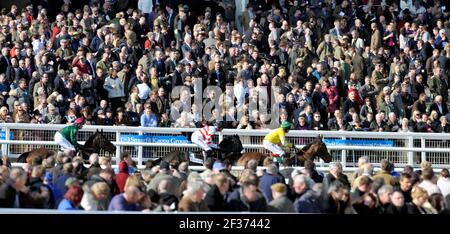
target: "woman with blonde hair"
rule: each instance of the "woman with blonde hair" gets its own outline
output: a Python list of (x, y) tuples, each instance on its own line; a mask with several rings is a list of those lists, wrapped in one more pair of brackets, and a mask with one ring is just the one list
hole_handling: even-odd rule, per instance
[(103, 182), (97, 182), (90, 187), (86, 185), (82, 187), (84, 192), (83, 196), (80, 203), (84, 210), (107, 210), (111, 194), (110, 193), (110, 189), (107, 183)]
[(408, 214), (426, 214), (430, 212), (425, 208), (424, 207), (425, 203), (426, 203), (428, 198), (428, 194), (426, 190), (418, 186), (415, 186), (411, 191), (412, 202), (411, 202), (407, 204)]
[(413, 128), (411, 126), (410, 128), (409, 121), (407, 118), (403, 118), (401, 122), (401, 128), (400, 132), (413, 132)]
[(434, 111), (431, 111), (429, 118), (431, 122), (431, 126), (433, 131), (436, 132), (437, 132), (437, 129), (440, 124), (439, 116), (436, 110), (432, 110)]
[(0, 123), (12, 123), (13, 121), (12, 117), (9, 114), (8, 108), (6, 106), (2, 106), (0, 109)]
[(243, 115), (240, 119), (238, 124), (237, 129), (252, 129), (252, 125), (249, 123), (249, 119), (247, 115)]
[(413, 128), (415, 132), (417, 128), (417, 123), (421, 121), (421, 116), (422, 118), (421, 112), (418, 110), (414, 110), (409, 121), (409, 126)]

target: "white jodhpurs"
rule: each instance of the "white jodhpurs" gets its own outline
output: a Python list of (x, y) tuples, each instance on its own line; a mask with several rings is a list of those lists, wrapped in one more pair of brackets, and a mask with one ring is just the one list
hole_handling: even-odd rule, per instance
[(56, 132), (54, 139), (56, 143), (61, 146), (62, 150), (66, 150), (75, 151), (75, 147), (66, 139), (64, 138), (60, 132)]

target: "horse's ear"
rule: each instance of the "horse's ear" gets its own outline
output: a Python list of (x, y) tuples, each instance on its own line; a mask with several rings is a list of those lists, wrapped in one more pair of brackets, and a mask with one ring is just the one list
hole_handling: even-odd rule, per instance
[(323, 135), (321, 134), (320, 134), (318, 136), (318, 140), (319, 138), (322, 142), (323, 139)]
[(97, 128), (96, 130), (97, 134), (99, 131)]
[(103, 134), (103, 129), (101, 129), (101, 133)]

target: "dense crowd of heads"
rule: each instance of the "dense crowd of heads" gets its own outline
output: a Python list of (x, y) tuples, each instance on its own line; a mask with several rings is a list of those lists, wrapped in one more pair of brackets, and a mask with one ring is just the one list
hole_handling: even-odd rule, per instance
[(261, 0), (225, 1), (204, 0), (195, 2), (178, 0), (162, 1), (146, 1), (82, 0), (78, 1), (60, 1), (50, 4), (46, 1), (33, 1), (33, 5), (22, 8), (13, 5), (0, 11), (0, 102), (0, 121), (22, 123), (71, 123), (77, 117), (83, 116), (88, 124), (160, 127), (197, 127), (207, 122), (223, 121), (227, 128), (250, 129), (263, 129), (276, 127), (282, 120), (291, 120), (296, 130), (322, 130), (412, 132), (448, 132), (448, 76), (450, 72), (450, 45), (447, 40), (450, 29), (448, 1), (384, 0), (265, 1)]
[(249, 160), (243, 171), (233, 171), (229, 162), (223, 162), (208, 158), (204, 163), (205, 171), (191, 171), (187, 162), (163, 161), (157, 166), (151, 166), (150, 161), (143, 170), (138, 170), (135, 163), (127, 153), (122, 154), (118, 168), (112, 169), (110, 158), (100, 157), (96, 154), (89, 156), (90, 166), (84, 166), (80, 157), (72, 158), (60, 153), (43, 160), (36, 158), (29, 164), (25, 164), (21, 167), (11, 167), (6, 158), (1, 159), (4, 165), (0, 166), (0, 208), (21, 208), (100, 211), (191, 212), (207, 211), (216, 212), (273, 212), (298, 213), (361, 214), (440, 214), (449, 213), (450, 195), (450, 181), (448, 169), (443, 169), (436, 175), (430, 162), (423, 161), (417, 171), (408, 165), (400, 172), (394, 170), (394, 164), (385, 159), (381, 161), (379, 170), (374, 170), (374, 165), (368, 162), (368, 157), (359, 157), (357, 170), (352, 173), (344, 173), (340, 162), (330, 162), (326, 173), (317, 170), (313, 161), (308, 161), (302, 169), (281, 168), (270, 160), (266, 160), (263, 167), (257, 167), (256, 160)]

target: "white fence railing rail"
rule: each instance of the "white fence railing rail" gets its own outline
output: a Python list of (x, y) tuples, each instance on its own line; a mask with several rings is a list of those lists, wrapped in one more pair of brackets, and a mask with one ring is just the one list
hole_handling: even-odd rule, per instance
[[(393, 147), (380, 146), (334, 145), (329, 145), (328, 148), (334, 160), (340, 161), (344, 167), (353, 167), (360, 156), (368, 156), (370, 162), (377, 163), (384, 158), (388, 158), (397, 165), (413, 165), (425, 159), (438, 166), (444, 167), (450, 165), (450, 134), (424, 133), (402, 133), (368, 132), (326, 131), (290, 131), (287, 135), (288, 140), (294, 143), (298, 148), (310, 142), (320, 134), (326, 139), (347, 140), (388, 140), (393, 142)], [(123, 140), (123, 136), (143, 135), (164, 136), (188, 136), (196, 129), (190, 128), (157, 128), (114, 126), (92, 126), (86, 125), (78, 134), (78, 141), (83, 143), (95, 130), (103, 130), (106, 137), (116, 145), (117, 149), (115, 153), (116, 161), (123, 150), (128, 152), (142, 165), (148, 158), (160, 157), (173, 150), (200, 150), (196, 146), (190, 143), (133, 142)], [(66, 125), (15, 124), (0, 124), (0, 143), (3, 154), (13, 157), (35, 148), (42, 147), (57, 150), (58, 146), (53, 139), (54, 133)], [(248, 130), (226, 129), (214, 139), (220, 141), (224, 136), (238, 134), (246, 151), (255, 151), (266, 152), (262, 145), (263, 138), (271, 130)]]

